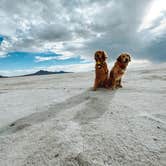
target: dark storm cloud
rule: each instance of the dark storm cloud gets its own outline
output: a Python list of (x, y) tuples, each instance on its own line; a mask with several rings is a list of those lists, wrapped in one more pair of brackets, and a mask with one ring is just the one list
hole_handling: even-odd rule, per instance
[(72, 39), (72, 33), (66, 26), (62, 24), (63, 25), (59, 24), (46, 24), (42, 25), (44, 24), (37, 26), (39, 27), (34, 27), (34, 30), (33, 28), (31, 29), (32, 33), (33, 34), (35, 38), (42, 40), (53, 41), (61, 41), (68, 40)]
[(164, 35), (163, 36), (163, 37), (157, 39), (152, 42), (146, 47), (142, 50), (141, 55), (140, 54), (141, 58), (142, 58), (147, 56), (146, 54), (148, 54), (148, 60), (149, 59), (153, 61), (159, 62), (163, 62), (166, 61), (166, 34)]
[[(32, 0), (17, 0), (13, 1), (5, 0), (0, 0), (1, 7), (0, 8), (0, 15), (3, 19), (0, 31), (1, 33), (17, 39), (5, 50), (21, 50), (38, 51), (45, 48), (48, 44), (50, 49), (52, 46), (56, 52), (55, 46), (61, 43), (62, 47), (60, 47), (61, 51), (69, 51), (75, 55), (79, 55), (85, 58), (90, 58), (96, 49), (103, 49), (107, 51), (111, 58), (115, 58), (119, 53), (125, 51), (130, 52), (136, 59), (140, 58), (154, 60), (165, 60), (165, 50), (164, 43), (166, 39), (165, 36), (154, 39), (151, 41), (143, 40), (145, 34), (148, 36), (150, 29), (148, 29), (142, 33), (138, 32), (138, 29), (147, 10), (149, 5), (153, 0), (142, 0), (138, 1), (130, 0), (86, 0)], [(166, 14), (164, 14), (157, 20), (156, 20), (150, 28), (153, 29), (162, 21)]]

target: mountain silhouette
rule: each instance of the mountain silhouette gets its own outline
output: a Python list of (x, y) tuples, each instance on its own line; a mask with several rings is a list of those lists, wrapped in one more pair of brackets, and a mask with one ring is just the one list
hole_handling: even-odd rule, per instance
[(31, 74), (23, 75), (24, 76), (29, 76), (42, 75), (46, 75), (55, 74), (59, 74), (70, 73), (72, 72), (59, 71), (55, 71), (55, 72), (43, 70), (40, 70), (36, 72)]

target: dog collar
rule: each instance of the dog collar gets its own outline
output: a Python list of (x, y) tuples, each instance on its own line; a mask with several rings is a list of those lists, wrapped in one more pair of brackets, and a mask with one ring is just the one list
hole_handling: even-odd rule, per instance
[(96, 62), (97, 65), (101, 65), (103, 63), (99, 62)]
[(105, 62), (98, 62), (100, 61), (96, 62), (97, 65), (104, 65)]
[(122, 69), (124, 70), (126, 67), (125, 65), (119, 62), (117, 62), (118, 66)]
[(97, 67), (100, 69), (102, 68), (105, 63), (106, 62), (96, 62)]

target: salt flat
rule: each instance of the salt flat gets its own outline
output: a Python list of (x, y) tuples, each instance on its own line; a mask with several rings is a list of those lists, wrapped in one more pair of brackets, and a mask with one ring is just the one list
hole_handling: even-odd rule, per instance
[(84, 73), (73, 73), (69, 74), (41, 76), (8, 78), (0, 79), (0, 165), (5, 166), (63, 166), (115, 166), (124, 165), (129, 166), (138, 165), (147, 166), (145, 165), (155, 166), (166, 165), (166, 71), (166, 65), (157, 65), (146, 68), (130, 69), (124, 77), (123, 82), (124, 87), (115, 91), (100, 89), (94, 92), (91, 88), (93, 84), (94, 72)]

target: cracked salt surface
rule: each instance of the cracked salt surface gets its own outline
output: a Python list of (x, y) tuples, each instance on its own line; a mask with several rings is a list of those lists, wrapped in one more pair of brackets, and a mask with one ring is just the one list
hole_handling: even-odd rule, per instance
[(166, 160), (166, 82), (164, 73), (166, 65), (150, 67), (146, 69), (128, 70), (123, 80), (124, 88), (113, 91), (100, 89), (94, 93), (90, 87), (93, 83), (94, 73), (84, 73), (56, 75), (16, 78), (10, 78), (0, 79), (0, 151), (0, 165), (5, 166), (43, 166), (47, 165), (52, 166), (92, 166), (117, 166), (122, 165), (131, 166), (135, 165), (166, 166)]

